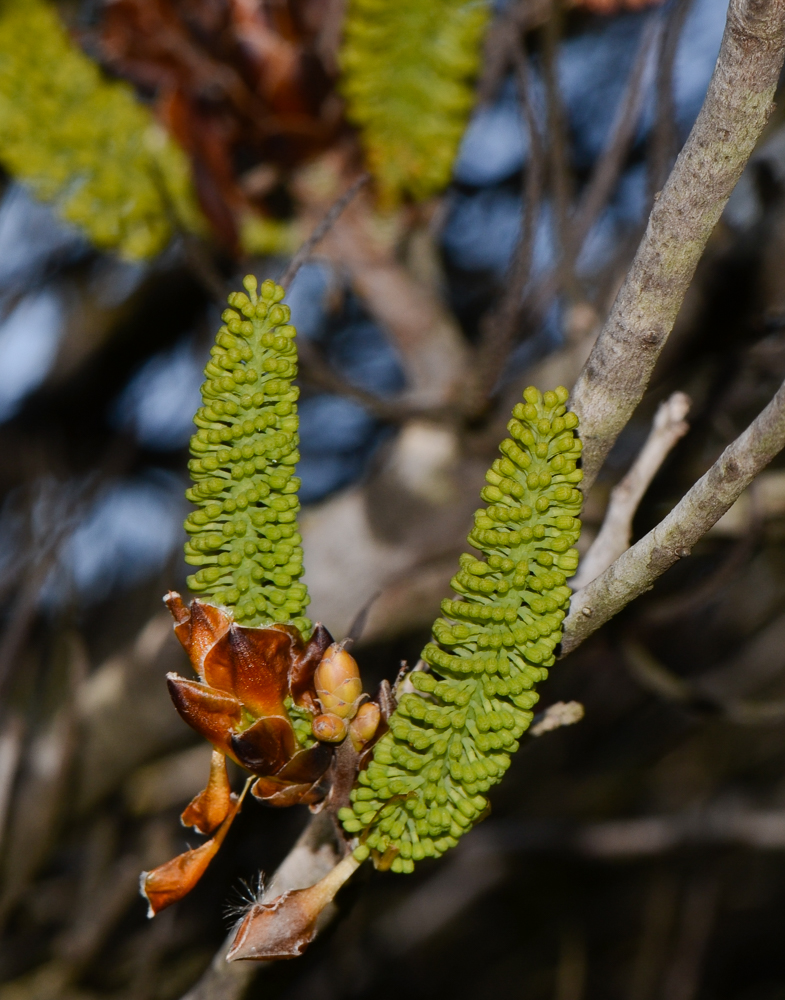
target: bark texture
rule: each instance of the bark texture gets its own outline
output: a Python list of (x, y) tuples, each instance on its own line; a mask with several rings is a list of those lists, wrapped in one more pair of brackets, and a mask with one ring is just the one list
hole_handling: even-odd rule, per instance
[(580, 417), (584, 451), (584, 489), (590, 488), (608, 452), (642, 398), (659, 355), (671, 331), (703, 250), (766, 124), (785, 55), (785, 0), (731, 0), (723, 41), (711, 83), (698, 118), (651, 213), (646, 232), (608, 318), (575, 387), (572, 406)]

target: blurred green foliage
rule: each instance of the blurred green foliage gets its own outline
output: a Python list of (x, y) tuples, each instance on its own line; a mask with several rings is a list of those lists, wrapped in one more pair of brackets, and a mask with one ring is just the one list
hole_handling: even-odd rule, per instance
[(177, 227), (198, 231), (204, 226), (192, 192), (188, 159), (123, 83), (106, 81), (98, 67), (72, 44), (53, 6), (41, 0), (1, 0), (0, 5), (0, 161), (7, 171), (30, 188), (37, 198), (54, 203), (62, 218), (78, 226), (97, 247), (116, 251), (128, 259), (146, 259), (158, 253), (167, 245)]
[(472, 81), (480, 66), (481, 46), (490, 6), (483, 0), (435, 0), (425, 3), (414, 0), (350, 0), (344, 30), (344, 43), (340, 58), (343, 76), (340, 86), (347, 101), (347, 116), (360, 130), (370, 169), (378, 182), (383, 200), (392, 205), (406, 194), (421, 200), (447, 186), (458, 146), (475, 99)]

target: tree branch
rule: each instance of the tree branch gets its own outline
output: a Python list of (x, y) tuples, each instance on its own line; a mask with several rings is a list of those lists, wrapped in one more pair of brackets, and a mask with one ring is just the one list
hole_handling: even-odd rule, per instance
[(689, 430), (685, 419), (691, 400), (683, 393), (677, 392), (659, 406), (648, 438), (629, 471), (613, 490), (601, 529), (586, 555), (581, 561), (578, 572), (571, 582), (574, 591), (579, 591), (603, 572), (631, 545), (633, 519), (641, 500), (665, 459), (677, 442)]
[(315, 228), (310, 236), (296, 252), (279, 281), (280, 286), (287, 290), (302, 265), (309, 259), (315, 248), (327, 234), (340, 216), (356, 195), (371, 180), (371, 175), (365, 172), (336, 200)]
[(687, 493), (662, 522), (625, 552), (601, 575), (573, 597), (565, 626), (562, 655), (571, 651), (593, 632), (620, 611), (631, 601), (652, 587), (656, 579), (679, 559), (688, 555), (694, 545), (726, 512), (757, 475), (785, 446), (785, 382), (769, 404), (739, 437), (729, 445), (710, 469)]
[(660, 196), (652, 210), (645, 235), (602, 331), (573, 391), (573, 408), (581, 419), (584, 454), (584, 488), (591, 486), (608, 452), (642, 398), (659, 355), (671, 331), (703, 250), (767, 121), (785, 53), (785, 0), (731, 0), (720, 55), (700, 114)]

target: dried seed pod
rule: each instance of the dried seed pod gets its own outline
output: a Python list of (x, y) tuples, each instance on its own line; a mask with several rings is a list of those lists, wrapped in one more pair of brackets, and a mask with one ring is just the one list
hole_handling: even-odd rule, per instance
[(240, 960), (268, 960), (299, 957), (316, 934), (318, 918), (340, 889), (359, 867), (359, 860), (349, 854), (320, 880), (310, 887), (288, 891), (268, 903), (258, 902), (253, 905), (238, 927), (226, 957), (229, 962)]

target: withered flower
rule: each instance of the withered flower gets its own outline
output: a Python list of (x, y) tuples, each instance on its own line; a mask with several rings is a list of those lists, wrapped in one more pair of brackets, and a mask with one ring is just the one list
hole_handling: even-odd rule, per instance
[(209, 834), (221, 824), (229, 813), (232, 803), (231, 791), (226, 766), (226, 758), (220, 751), (214, 750), (212, 755), (210, 773), (207, 785), (189, 804), (181, 815), (181, 820), (184, 826), (193, 828), (204, 834)]
[[(164, 600), (176, 621), (175, 630), (200, 680), (191, 681), (170, 673), (167, 678), (172, 699), (182, 718), (217, 749), (258, 777), (251, 793), (274, 806), (316, 802), (324, 795), (318, 784), (330, 764), (333, 748), (306, 736), (308, 720), (317, 710), (312, 678), (332, 638), (324, 627), (319, 624), (306, 644), (297, 629), (279, 624), (269, 628), (238, 627), (227, 612), (195, 599), (187, 608), (178, 593), (170, 592)], [(299, 728), (304, 739), (297, 738), (296, 721), (307, 723)]]
[(238, 798), (231, 793), (226, 767), (227, 755), (254, 776), (252, 795), (273, 806), (314, 805), (325, 797), (335, 745), (349, 737), (360, 767), (362, 754), (381, 733), (379, 705), (364, 699), (358, 664), (318, 623), (307, 643), (295, 627), (279, 624), (264, 628), (238, 626), (227, 611), (196, 599), (187, 607), (178, 593), (170, 592), (164, 600), (175, 621), (175, 632), (189, 657), (199, 680), (189, 680), (172, 673), (166, 676), (172, 700), (181, 717), (214, 746), (207, 788), (193, 799), (181, 816), (183, 824), (213, 837), (199, 847), (188, 851), (143, 876), (142, 891), (150, 904), (150, 916), (184, 896), (198, 882), (227, 834), (251, 780)]
[(232, 796), (229, 811), (213, 837), (197, 848), (188, 850), (150, 872), (142, 872), (140, 878), (140, 893), (149, 901), (148, 917), (153, 917), (163, 909), (182, 898), (193, 889), (204, 873), (223, 842), (234, 819), (240, 808), (250, 782), (250, 778), (240, 796)]

